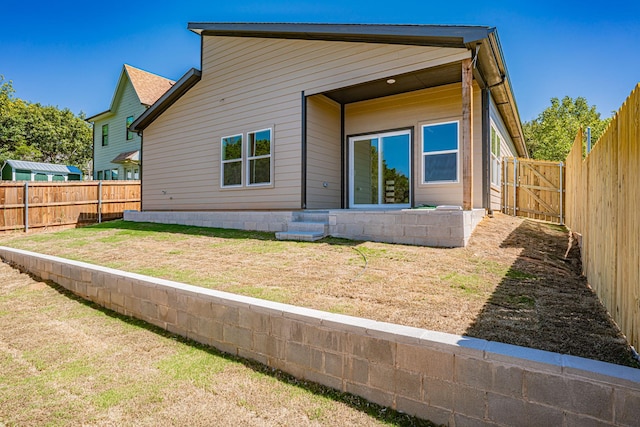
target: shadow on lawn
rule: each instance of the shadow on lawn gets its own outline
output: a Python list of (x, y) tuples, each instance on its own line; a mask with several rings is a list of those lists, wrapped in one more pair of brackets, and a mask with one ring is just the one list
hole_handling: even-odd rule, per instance
[[(52, 281), (45, 281), (49, 286), (65, 297), (98, 311), (110, 317), (153, 333), (163, 337), (168, 338), (203, 351), (215, 357), (220, 357), (230, 361), (240, 363), (256, 372), (276, 379), (282, 382), (347, 405), (389, 425), (404, 426), (434, 427), (436, 424), (370, 402), (361, 397), (339, 391), (319, 384), (298, 379), (286, 373), (248, 359), (222, 352), (213, 347), (208, 346), (178, 335), (173, 334), (168, 331), (135, 318), (123, 315), (84, 299)], [(24, 272), (40, 282), (41, 280), (30, 273)]]
[[(201, 236), (216, 237), (228, 239), (250, 239), (268, 241), (277, 241), (274, 232), (255, 231), (207, 227), (193, 226), (177, 224), (170, 224), (143, 222), (136, 222), (120, 220), (115, 220), (83, 227), (101, 230), (113, 229), (116, 230), (129, 230), (133, 233), (138, 233), (153, 232), (181, 234), (197, 236)], [(360, 241), (331, 237), (326, 237), (317, 242), (343, 246), (357, 246), (363, 242)], [(311, 243), (309, 242), (299, 242), (302, 243)]]
[(476, 319), (466, 332), (468, 336), (604, 361), (639, 368), (640, 364), (634, 359), (628, 343), (581, 273), (580, 251), (576, 242), (569, 242), (568, 235), (564, 227), (530, 221), (525, 221), (502, 242), (501, 247), (522, 248), (522, 251), (485, 305)]

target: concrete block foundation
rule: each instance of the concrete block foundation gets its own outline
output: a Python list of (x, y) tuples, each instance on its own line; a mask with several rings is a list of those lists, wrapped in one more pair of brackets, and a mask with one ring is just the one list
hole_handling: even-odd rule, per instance
[[(309, 211), (299, 211), (309, 214), (317, 212), (328, 217), (327, 226), (327, 234), (334, 237), (359, 240), (438, 247), (465, 247), (473, 231), (485, 214), (485, 209), (475, 209), (470, 211), (454, 210), (425, 209), (364, 210), (356, 209)], [(149, 222), (247, 230), (255, 231), (288, 232), (290, 225), (294, 222), (297, 211), (248, 211), (234, 212), (228, 211), (198, 212), (124, 211), (124, 221)], [(298, 240), (313, 240), (301, 235)]]

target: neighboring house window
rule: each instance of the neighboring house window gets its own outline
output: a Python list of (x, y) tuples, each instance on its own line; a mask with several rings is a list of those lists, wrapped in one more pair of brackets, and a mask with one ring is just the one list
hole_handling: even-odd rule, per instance
[(134, 133), (129, 130), (130, 125), (133, 123), (134, 119), (134, 117), (132, 116), (130, 116), (126, 118), (126, 140), (128, 141), (133, 139), (134, 137)]
[(425, 125), (422, 126), (423, 163), (423, 183), (454, 183), (458, 181), (458, 158), (459, 136), (459, 125), (458, 121)]
[(262, 185), (271, 183), (271, 129), (258, 130), (260, 131), (250, 132), (247, 135), (247, 175), (248, 185)]
[(139, 168), (135, 168), (131, 167), (133, 168), (125, 168), (124, 171), (124, 179), (127, 180), (138, 180), (139, 178)]
[(118, 180), (118, 169), (112, 169), (111, 172), (111, 179), (114, 180)]
[(108, 124), (104, 124), (106, 125), (102, 125), (102, 146), (108, 146), (108, 142), (109, 134)]
[(97, 171), (97, 174), (96, 179), (98, 180), (102, 180), (103, 178), (103, 172), (101, 171)]
[(242, 135), (232, 135), (234, 136), (223, 137), (221, 140), (221, 175), (222, 187), (233, 187), (242, 185)]
[(109, 170), (105, 170), (104, 173), (104, 180), (110, 180), (111, 178), (111, 171)]
[(491, 183), (496, 186), (500, 186), (501, 182), (501, 145), (502, 139), (500, 134), (492, 124), (491, 129)]

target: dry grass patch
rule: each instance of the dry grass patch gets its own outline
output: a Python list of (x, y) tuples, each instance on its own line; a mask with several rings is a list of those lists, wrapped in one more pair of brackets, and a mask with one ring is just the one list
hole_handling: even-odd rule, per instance
[(493, 290), (494, 286), (509, 268), (509, 260), (487, 263), (464, 249), (438, 249), (368, 242), (356, 242), (340, 239), (326, 239), (317, 243), (276, 241), (271, 233), (263, 233), (152, 224), (139, 224), (116, 221), (93, 227), (8, 239), (6, 245), (88, 262), (148, 275), (250, 296), (351, 315), (462, 334)]
[(0, 425), (42, 426), (91, 425), (145, 426), (201, 426), (364, 425), (432, 425), (425, 422), (373, 405), (361, 399), (312, 384), (298, 382), (293, 378), (251, 362), (223, 355), (212, 349), (179, 338), (135, 320), (123, 317), (79, 299), (53, 284), (41, 282), (0, 262)]
[[(36, 235), (0, 237), (0, 244), (60, 256), (196, 285), (296, 305), (451, 333), (472, 336), (635, 366), (629, 347), (580, 274), (579, 251), (569, 244), (566, 228), (499, 215), (481, 222), (466, 248), (445, 249), (353, 241), (329, 238), (315, 243), (277, 241), (271, 233), (115, 221), (89, 227)], [(593, 342), (600, 342), (603, 352), (593, 351)]]

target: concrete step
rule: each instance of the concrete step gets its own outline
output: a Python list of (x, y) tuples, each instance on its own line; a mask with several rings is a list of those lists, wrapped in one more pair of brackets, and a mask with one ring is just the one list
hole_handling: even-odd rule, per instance
[(328, 211), (301, 211), (293, 213), (292, 221), (288, 224), (286, 232), (282, 232), (276, 233), (276, 238), (281, 240), (315, 241), (324, 238), (328, 233), (329, 225)]
[(289, 231), (285, 232), (276, 232), (276, 240), (284, 240), (307, 241), (316, 241), (321, 239), (325, 237), (324, 233), (320, 233), (307, 231)]

